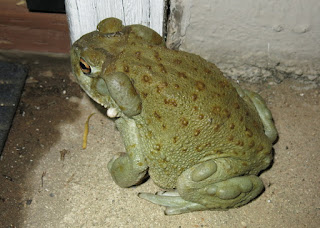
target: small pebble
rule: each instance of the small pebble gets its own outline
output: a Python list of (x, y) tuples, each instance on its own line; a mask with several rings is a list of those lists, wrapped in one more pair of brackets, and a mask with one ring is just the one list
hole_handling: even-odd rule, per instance
[(32, 201), (32, 199), (28, 199), (27, 201), (26, 199), (26, 205), (31, 205)]

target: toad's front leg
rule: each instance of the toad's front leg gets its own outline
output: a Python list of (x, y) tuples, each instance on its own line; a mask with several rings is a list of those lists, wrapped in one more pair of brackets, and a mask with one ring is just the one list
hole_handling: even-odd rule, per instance
[(116, 125), (120, 132), (124, 142), (126, 150), (126, 153), (122, 153), (118, 156), (114, 157), (108, 164), (108, 169), (114, 181), (121, 187), (128, 187), (139, 184), (143, 180), (146, 175), (147, 171), (147, 165), (141, 147), (140, 147), (138, 130), (134, 120), (126, 117), (122, 117), (116, 120)]

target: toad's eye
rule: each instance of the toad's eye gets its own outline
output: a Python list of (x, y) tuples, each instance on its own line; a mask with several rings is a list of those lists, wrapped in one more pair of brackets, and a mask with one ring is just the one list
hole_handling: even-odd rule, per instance
[(80, 58), (79, 64), (82, 72), (85, 74), (90, 74), (91, 72), (91, 68), (86, 61), (82, 58)]

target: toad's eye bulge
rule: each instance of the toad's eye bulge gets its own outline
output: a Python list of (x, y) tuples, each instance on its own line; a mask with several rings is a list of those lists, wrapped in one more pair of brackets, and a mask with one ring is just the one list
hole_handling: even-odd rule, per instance
[(80, 58), (79, 63), (81, 70), (84, 74), (90, 74), (91, 72), (91, 68), (86, 62), (83, 58)]

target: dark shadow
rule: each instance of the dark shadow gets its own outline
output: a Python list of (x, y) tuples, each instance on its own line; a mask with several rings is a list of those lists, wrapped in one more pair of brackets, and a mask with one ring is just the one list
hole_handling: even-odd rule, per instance
[(61, 137), (58, 129), (58, 125), (64, 123), (72, 123), (80, 114), (77, 104), (69, 101), (68, 97), (82, 97), (83, 93), (77, 83), (70, 80), (69, 75), (71, 68), (68, 56), (52, 57), (41, 55), (28, 54), (17, 52), (0, 52), (0, 59), (7, 61), (21, 63), (28, 69), (28, 74), (26, 83), (4, 148), (0, 162), (0, 227), (22, 227), (24, 209), (32, 204), (32, 198), (24, 198), (24, 192), (29, 188), (30, 184), (26, 182), (26, 179), (37, 165), (41, 158)]

